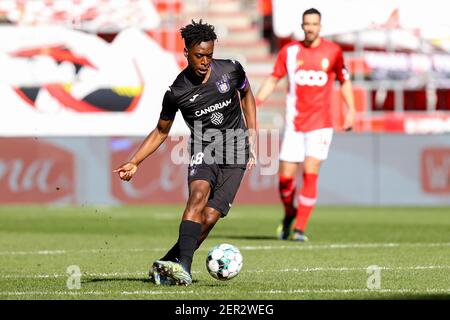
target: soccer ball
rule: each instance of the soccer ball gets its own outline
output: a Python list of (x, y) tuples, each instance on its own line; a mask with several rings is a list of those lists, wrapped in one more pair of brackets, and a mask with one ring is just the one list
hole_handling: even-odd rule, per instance
[(229, 280), (237, 276), (241, 270), (243, 263), (243, 257), (239, 250), (234, 246), (230, 244), (220, 244), (213, 247), (208, 253), (206, 260), (206, 267), (209, 273), (215, 278), (219, 280)]

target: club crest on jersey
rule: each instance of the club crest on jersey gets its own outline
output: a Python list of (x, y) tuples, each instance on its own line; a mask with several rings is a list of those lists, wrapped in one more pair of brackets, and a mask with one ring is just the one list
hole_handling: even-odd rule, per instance
[(229, 80), (228, 74), (224, 74), (226, 75), (223, 75), (221, 80), (217, 81), (216, 80), (216, 85), (220, 93), (225, 93), (229, 91), (230, 89), (230, 85), (228, 80)]
[(330, 63), (328, 59), (327, 58), (323, 58), (321, 61), (321, 67), (323, 71), (327, 71)]
[(197, 166), (195, 165), (193, 165), (189, 167), (189, 174), (190, 176), (194, 176), (197, 172)]

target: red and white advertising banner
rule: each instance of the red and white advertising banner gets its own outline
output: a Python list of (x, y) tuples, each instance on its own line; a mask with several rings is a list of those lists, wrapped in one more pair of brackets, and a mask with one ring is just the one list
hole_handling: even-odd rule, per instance
[[(104, 137), (80, 137), (76, 138), (0, 138), (0, 204), (24, 203), (94, 205), (145, 204), (185, 204), (188, 196), (187, 189), (187, 155), (185, 151), (186, 137), (178, 140), (169, 139), (152, 155), (141, 164), (134, 178), (128, 182), (122, 181), (113, 170), (128, 160), (142, 142), (143, 137), (110, 138)], [(450, 140), (448, 134), (430, 135), (367, 134), (335, 133), (328, 158), (322, 165), (318, 185), (318, 205), (421, 205), (450, 206)], [(258, 144), (259, 148), (258, 166), (246, 172), (233, 206), (241, 204), (280, 204), (278, 192), (278, 160), (279, 138), (275, 136), (275, 143), (269, 139)], [(298, 191), (302, 185), (299, 173)]]
[(421, 156), (421, 180), (423, 191), (430, 194), (443, 195), (450, 195), (450, 147), (438, 148), (438, 147), (423, 149)]
[(48, 142), (30, 138), (20, 138), (4, 139), (0, 139), (0, 203), (69, 203), (74, 204), (76, 199), (75, 191), (75, 162), (74, 155), (70, 152), (66, 150)]
[[(186, 148), (187, 136), (182, 139), (169, 139), (150, 157), (139, 166), (139, 171), (131, 181), (125, 183), (115, 176), (111, 177), (111, 192), (115, 199), (123, 203), (184, 203), (188, 198), (187, 179), (189, 157)], [(278, 182), (277, 175), (278, 169), (279, 135), (260, 135), (260, 154), (258, 164), (253, 170), (247, 170), (236, 198), (238, 203), (275, 203), (279, 196), (273, 191), (277, 189)], [(115, 168), (127, 160), (130, 156), (139, 146), (142, 141), (116, 138), (110, 140), (111, 156), (110, 168)]]
[(443, 112), (437, 112), (430, 114), (422, 113), (386, 112), (382, 115), (359, 119), (357, 124), (357, 128), (366, 128), (365, 131), (379, 132), (398, 133), (414, 135), (439, 134), (450, 133), (450, 115)]

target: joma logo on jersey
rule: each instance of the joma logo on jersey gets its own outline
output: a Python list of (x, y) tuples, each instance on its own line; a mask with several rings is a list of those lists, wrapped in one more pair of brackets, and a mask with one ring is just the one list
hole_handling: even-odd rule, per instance
[(199, 117), (223, 108), (227, 106), (231, 103), (231, 99), (229, 99), (224, 101), (223, 101), (210, 106), (201, 110), (199, 110), (195, 111), (195, 115), (198, 117)]
[(296, 83), (300, 86), (323, 86), (327, 83), (328, 79), (327, 73), (323, 71), (305, 70), (298, 70), (295, 75), (295, 79)]

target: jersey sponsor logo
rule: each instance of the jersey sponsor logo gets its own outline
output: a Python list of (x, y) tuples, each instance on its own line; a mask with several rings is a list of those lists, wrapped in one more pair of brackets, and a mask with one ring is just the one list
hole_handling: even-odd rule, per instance
[(222, 79), (218, 81), (216, 81), (216, 85), (220, 93), (225, 93), (229, 91), (230, 89), (230, 85), (228, 80), (229, 78), (228, 74), (224, 74), (222, 77)]
[(227, 106), (231, 103), (231, 99), (227, 99), (229, 100), (222, 101), (201, 110), (199, 110), (195, 111), (195, 115), (198, 117), (214, 112), (218, 110), (222, 109)]
[(213, 112), (211, 116), (211, 122), (216, 125), (220, 125), (223, 122), (224, 118), (223, 114), (219, 112)]
[(189, 100), (190, 102), (194, 102), (195, 100), (199, 95), (200, 94), (196, 94), (190, 99)]
[(296, 83), (300, 86), (319, 86), (319, 87), (323, 86), (327, 83), (328, 79), (327, 73), (323, 71), (305, 70), (302, 69), (297, 71), (295, 75), (295, 79)]

